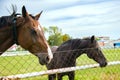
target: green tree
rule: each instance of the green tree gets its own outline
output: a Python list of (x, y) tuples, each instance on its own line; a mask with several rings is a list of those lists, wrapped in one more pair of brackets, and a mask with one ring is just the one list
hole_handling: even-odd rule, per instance
[(68, 40), (72, 38), (67, 34), (65, 34), (61, 37), (63, 37), (63, 42), (67, 41)]
[(47, 33), (48, 31), (49, 30), (45, 27), (43, 27), (44, 33)]
[(59, 45), (63, 42), (62, 37), (62, 30), (60, 29), (56, 26), (50, 26), (48, 30), (49, 34), (49, 36), (48, 41), (51, 46), (56, 45), (58, 46)]
[(48, 39), (48, 41), (49, 45), (54, 46), (54, 45), (58, 46), (65, 41), (66, 41), (71, 38), (70, 37), (68, 34), (64, 34), (62, 33), (62, 29), (60, 29), (56, 26), (50, 26), (49, 28), (45, 28), (44, 26), (44, 32), (47, 34), (49, 34)]
[(62, 30), (60, 29), (56, 26), (50, 26), (48, 31), (50, 35), (61, 34), (62, 34)]

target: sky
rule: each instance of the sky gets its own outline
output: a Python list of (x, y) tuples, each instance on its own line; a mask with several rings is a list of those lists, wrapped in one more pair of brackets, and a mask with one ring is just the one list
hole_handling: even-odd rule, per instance
[(97, 36), (107, 36), (111, 38), (109, 39), (116, 39), (120, 38), (120, 0), (0, 0), (1, 9), (0, 12), (0, 16), (3, 16), (11, 14), (7, 11), (10, 10), (11, 10), (11, 4), (13, 4), (17, 6), (17, 12), (21, 12), (22, 7), (24, 4), (26, 8), (29, 13), (35, 15), (39, 13), (39, 12), (43, 10), (43, 12), (39, 20), (41, 26), (44, 26), (48, 28), (50, 26), (56, 26), (61, 29), (63, 34), (68, 34), (74, 38), (80, 38), (94, 35)]

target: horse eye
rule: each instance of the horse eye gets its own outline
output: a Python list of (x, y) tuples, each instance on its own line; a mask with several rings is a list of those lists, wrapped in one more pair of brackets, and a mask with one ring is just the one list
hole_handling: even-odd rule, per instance
[(31, 31), (32, 36), (33, 35), (37, 35), (37, 33), (33, 28)]

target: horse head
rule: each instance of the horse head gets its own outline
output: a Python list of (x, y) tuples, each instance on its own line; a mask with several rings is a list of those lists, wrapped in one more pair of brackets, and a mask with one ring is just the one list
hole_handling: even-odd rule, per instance
[(39, 18), (42, 13), (42, 11), (38, 14), (33, 17), (30, 16), (32, 15), (29, 15), (25, 7), (24, 5), (22, 8), (22, 17), (18, 17), (16, 21), (17, 25), (18, 37), (18, 42), (20, 46), (29, 51), (33, 54), (37, 56), (39, 59), (40, 64), (43, 64), (41, 65), (49, 63), (53, 57), (53, 55), (49, 46), (49, 44), (48, 44), (46, 39), (45, 38), (44, 34), (43, 29), (38, 21)]
[(89, 40), (89, 44), (88, 42), (89, 47), (90, 48), (86, 49), (87, 56), (92, 59), (99, 63), (100, 65), (100, 67), (104, 67), (108, 64), (107, 63), (105, 56), (104, 56), (102, 51), (98, 44), (98, 42), (96, 41), (94, 36), (92, 36)]

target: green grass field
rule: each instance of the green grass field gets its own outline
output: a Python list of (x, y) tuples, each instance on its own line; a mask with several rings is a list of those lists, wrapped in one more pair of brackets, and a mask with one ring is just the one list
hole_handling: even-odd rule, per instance
[[(46, 70), (46, 67), (45, 66), (41, 66), (38, 62), (37, 56), (36, 58), (35, 56), (31, 54), (32, 55), (16, 56), (2, 57), (1, 55), (0, 60), (0, 76), (5, 76), (18, 74), (34, 72), (38, 71), (37, 72), (41, 71)], [(120, 80), (120, 65), (116, 65), (112, 66), (108, 66), (104, 68), (94, 68), (82, 70), (77, 70), (76, 73), (75, 80)], [(120, 62), (120, 48), (116, 49), (103, 49), (104, 54), (108, 61), (117, 61), (119, 60)], [(90, 64), (97, 63), (91, 59), (90, 59), (85, 55), (81, 55), (77, 60), (77, 64), (78, 66), (88, 64)], [(23, 80), (47, 80), (47, 75), (43, 75), (45, 76), (40, 76), (28, 78), (22, 79)], [(68, 80), (66, 75), (64, 78), (66, 80)]]

